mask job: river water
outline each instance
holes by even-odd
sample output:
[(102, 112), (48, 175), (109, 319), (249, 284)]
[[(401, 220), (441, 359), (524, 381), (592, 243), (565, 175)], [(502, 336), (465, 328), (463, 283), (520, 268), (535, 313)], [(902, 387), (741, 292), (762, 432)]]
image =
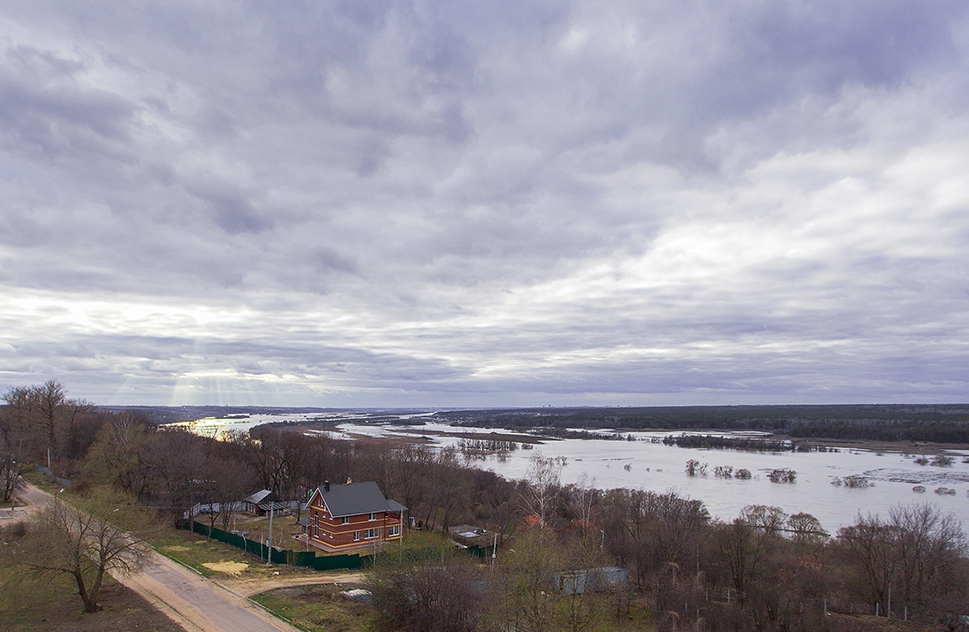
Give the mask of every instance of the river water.
[[(853, 523), (858, 514), (887, 516), (891, 506), (927, 501), (956, 516), (969, 530), (969, 463), (962, 462), (969, 451), (948, 452), (956, 460), (949, 468), (915, 463), (919, 452), (903, 453), (841, 448), (836, 452), (790, 452), (774, 453), (682, 448), (655, 442), (670, 433), (633, 432), (634, 441), (591, 439), (547, 440), (531, 450), (514, 450), (503, 461), (493, 456), (483, 460), (471, 460), (469, 464), (512, 479), (526, 478), (532, 455), (539, 453), (547, 457), (564, 457), (561, 478), (563, 483), (583, 484), (602, 489), (625, 487), (663, 492), (673, 490), (686, 497), (703, 501), (713, 517), (732, 521), (747, 504), (776, 505), (789, 514), (806, 512), (816, 517), (833, 535), (839, 527)], [(367, 414), (348, 413), (337, 426), (336, 436), (364, 435), (375, 436), (413, 436), (414, 427), (364, 424)], [(255, 415), (245, 420), (207, 420), (196, 423), (195, 431), (204, 434), (227, 428), (240, 430), (269, 421), (311, 419), (314, 415), (296, 416)], [(475, 432), (485, 436), (496, 430), (460, 427), (429, 422), (418, 429), (439, 446), (456, 445), (460, 439), (436, 436), (433, 432)], [(754, 476), (748, 480), (717, 478), (713, 472), (717, 465), (749, 469)], [(797, 472), (795, 483), (773, 483), (766, 474), (781, 467)], [(850, 476), (865, 476), (871, 485), (863, 489), (832, 485), (832, 481)], [(708, 465), (706, 476), (688, 476), (684, 465), (692, 458)], [(934, 493), (939, 487), (955, 490), (955, 495)], [(915, 486), (925, 487), (925, 493), (913, 492)]]

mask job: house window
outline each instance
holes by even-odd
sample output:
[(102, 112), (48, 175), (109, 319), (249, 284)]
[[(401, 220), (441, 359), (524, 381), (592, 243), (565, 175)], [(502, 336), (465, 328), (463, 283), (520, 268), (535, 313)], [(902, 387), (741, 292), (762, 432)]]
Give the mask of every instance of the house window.
[(353, 541), (359, 541), (360, 539), (360, 532), (358, 531), (354, 531), (353, 534)]
[(348, 516), (344, 516), (342, 519), (342, 524), (349, 524), (349, 523), (350, 520)]
[(313, 518), (314, 528), (314, 537), (319, 537), (319, 515), (315, 513), (314, 514)]
[(369, 519), (370, 521), (374, 521), (377, 520), (376, 513), (370, 513), (369, 515)]
[(379, 537), (379, 528), (371, 528), (373, 529), (368, 529), (364, 531), (364, 539), (371, 539)]
[(400, 535), (400, 527), (401, 526), (398, 525), (394, 526), (390, 526), (388, 530), (388, 537), (395, 537)]

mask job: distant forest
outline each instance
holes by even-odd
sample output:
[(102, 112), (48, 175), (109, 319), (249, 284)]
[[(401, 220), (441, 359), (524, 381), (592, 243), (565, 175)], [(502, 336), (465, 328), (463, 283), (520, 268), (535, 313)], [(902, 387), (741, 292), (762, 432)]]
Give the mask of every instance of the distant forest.
[(952, 443), (969, 443), (969, 405), (964, 404), (946, 405), (796, 405), (611, 408), (553, 408), (449, 411), (437, 413), (434, 418), (448, 423), (484, 427), (499, 427), (520, 430), (539, 428), (562, 428), (632, 430), (743, 430), (762, 431), (809, 439), (842, 439)]
[[(558, 430), (549, 434), (562, 437), (564, 429), (657, 430), (682, 430), (763, 431), (796, 439), (819, 440), (825, 439), (840, 440), (898, 441), (969, 444), (969, 404), (874, 404), (870, 405), (787, 405), (649, 407), (608, 408), (604, 407), (440, 410), (429, 417), (401, 419), (401, 415), (430, 411), (434, 409), (372, 409), (365, 419), (355, 419), (357, 423), (399, 423), (419, 425), (425, 420), (466, 426), (505, 428), (521, 431), (539, 429)], [(196, 419), (203, 417), (254, 414), (318, 413), (315, 424), (346, 421), (342, 414), (350, 409), (213, 406), (145, 407), (101, 407), (112, 412), (139, 412), (156, 424)]]

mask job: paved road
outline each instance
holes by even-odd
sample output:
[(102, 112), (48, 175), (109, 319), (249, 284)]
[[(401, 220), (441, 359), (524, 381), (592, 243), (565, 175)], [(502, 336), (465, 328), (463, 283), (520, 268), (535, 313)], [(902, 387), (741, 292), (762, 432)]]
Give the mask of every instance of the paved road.
[[(126, 577), (114, 577), (119, 581), (139, 594), (189, 631), (218, 632), (299, 632), (296, 628), (269, 614), (243, 597), (228, 590), (159, 554), (154, 554), (148, 566), (140, 572)], [(22, 496), (34, 507), (45, 504), (51, 495), (33, 486), (30, 486)]]
[[(18, 493), (19, 498), (18, 503), (12, 506), (4, 505), (0, 510), (0, 519), (12, 519), (18, 521), (31, 513), (41, 508), (52, 496), (32, 485), (28, 485), (26, 489)], [(26, 502), (25, 506), (19, 503)]]

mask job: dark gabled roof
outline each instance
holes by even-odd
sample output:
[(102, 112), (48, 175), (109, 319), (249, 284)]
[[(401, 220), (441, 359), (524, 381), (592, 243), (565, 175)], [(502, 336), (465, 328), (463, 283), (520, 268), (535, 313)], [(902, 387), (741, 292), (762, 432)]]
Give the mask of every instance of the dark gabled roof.
[(407, 508), (395, 501), (386, 499), (375, 482), (356, 483), (340, 485), (331, 485), (328, 492), (322, 485), (314, 492), (321, 494), (326, 505), (333, 517), (340, 517), (382, 512), (399, 512)]

